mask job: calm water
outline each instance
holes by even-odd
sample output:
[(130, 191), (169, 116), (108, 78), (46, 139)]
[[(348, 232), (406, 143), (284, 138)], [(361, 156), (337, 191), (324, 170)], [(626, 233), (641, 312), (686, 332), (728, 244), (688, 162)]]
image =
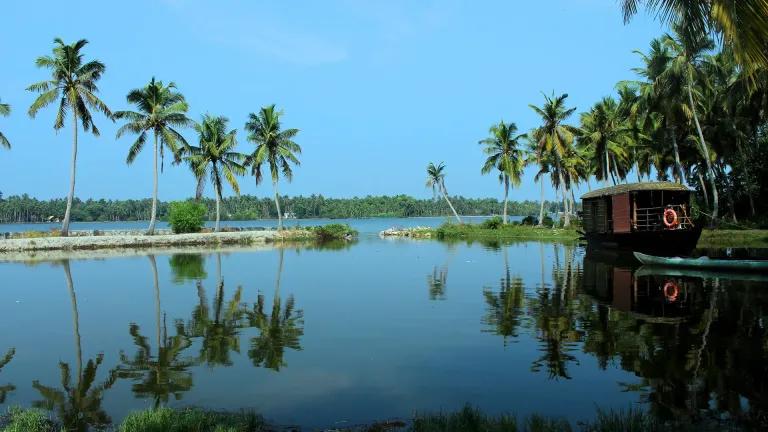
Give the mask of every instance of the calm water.
[(689, 418), (702, 417), (735, 418), (753, 425), (765, 424), (768, 407), (768, 286), (762, 274), (745, 281), (683, 275), (666, 275), (622, 263), (622, 257), (589, 253), (577, 245), (529, 242), (510, 244), (450, 244), (433, 241), (382, 240), (366, 234), (357, 244), (337, 249), (312, 248), (116, 258), (36, 264), (0, 263), (0, 410), (15, 404), (48, 408), (75, 429), (120, 420), (128, 411), (161, 405), (227, 409), (252, 408), (276, 423), (314, 427), (351, 424), (411, 415), (415, 411), (452, 410), (470, 403), (489, 412), (544, 413), (577, 421), (592, 417), (596, 408), (644, 407), (661, 417)]

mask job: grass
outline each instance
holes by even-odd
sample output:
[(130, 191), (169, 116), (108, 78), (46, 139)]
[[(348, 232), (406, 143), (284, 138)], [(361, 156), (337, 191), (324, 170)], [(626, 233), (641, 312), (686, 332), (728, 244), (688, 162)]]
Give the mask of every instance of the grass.
[(574, 240), (578, 239), (580, 235), (575, 227), (565, 228), (556, 228), (540, 227), (510, 223), (506, 225), (478, 224), (462, 224), (446, 223), (434, 230), (434, 237), (441, 239), (460, 239), (475, 240), (492, 239), (496, 240), (515, 239), (545, 239)]
[(178, 410), (167, 408), (135, 412), (127, 416), (116, 430), (120, 432), (258, 432), (268, 430), (263, 418), (256, 414), (246, 411), (235, 413), (212, 411), (190, 408)]
[(700, 248), (745, 247), (762, 248), (768, 248), (768, 230), (749, 229), (747, 230), (730, 230), (724, 229), (710, 230), (708, 229), (703, 231), (696, 247)]
[(0, 432), (57, 432), (61, 429), (55, 425), (49, 418), (45, 412), (37, 409), (24, 409), (17, 407), (10, 407), (6, 415), (0, 415)]

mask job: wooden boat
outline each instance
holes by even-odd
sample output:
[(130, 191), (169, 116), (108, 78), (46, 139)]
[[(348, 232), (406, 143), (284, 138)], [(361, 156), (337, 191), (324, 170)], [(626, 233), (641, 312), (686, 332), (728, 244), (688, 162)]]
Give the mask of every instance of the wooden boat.
[(694, 249), (701, 234), (702, 224), (694, 222), (689, 213), (691, 191), (681, 184), (668, 182), (648, 182), (642, 183), (624, 184), (592, 191), (582, 196), (582, 217), (584, 229), (584, 237), (592, 248), (616, 248), (653, 253), (657, 255), (671, 256), (688, 254)]
[(706, 269), (715, 269), (729, 271), (768, 271), (768, 260), (736, 260), (710, 259), (706, 257), (697, 258), (667, 257), (662, 257), (644, 254), (636, 251), (633, 255), (644, 265)]

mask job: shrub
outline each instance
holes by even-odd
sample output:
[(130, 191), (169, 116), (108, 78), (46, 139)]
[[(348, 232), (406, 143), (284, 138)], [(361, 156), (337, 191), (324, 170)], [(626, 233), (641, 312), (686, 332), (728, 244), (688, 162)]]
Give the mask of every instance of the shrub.
[(7, 432), (55, 432), (59, 430), (49, 418), (45, 412), (37, 409), (23, 409), (19, 407), (11, 407), (5, 416), (0, 415), (0, 431)]
[(353, 229), (347, 224), (330, 224), (322, 226), (316, 227), (313, 229), (319, 241), (342, 240), (348, 239), (357, 235), (357, 231)]
[(120, 432), (206, 432), (210, 431), (255, 432), (266, 430), (264, 421), (259, 415), (248, 412), (220, 412), (191, 408), (175, 410), (168, 408), (160, 408), (160, 409), (135, 412), (128, 415), (122, 423), (119, 429)]
[(484, 221), (480, 224), (481, 228), (486, 229), (497, 229), (501, 228), (503, 224), (503, 219), (500, 217), (496, 216), (491, 218)]
[(538, 221), (538, 217), (531, 215), (529, 215), (522, 219), (520, 223), (521, 225), (525, 225), (530, 226), (537, 225)]
[(206, 206), (193, 201), (185, 201), (183, 202), (172, 202), (169, 206), (169, 223), (174, 233), (191, 233), (200, 232), (204, 224), (204, 218), (207, 212)]

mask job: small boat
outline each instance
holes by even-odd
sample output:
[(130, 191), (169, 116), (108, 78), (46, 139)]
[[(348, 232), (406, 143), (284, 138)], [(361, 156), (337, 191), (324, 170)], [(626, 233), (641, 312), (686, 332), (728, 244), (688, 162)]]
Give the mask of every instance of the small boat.
[(695, 258), (691, 258), (673, 257), (671, 258), (648, 255), (638, 252), (634, 252), (634, 256), (644, 265), (663, 266), (708, 269), (714, 269), (730, 271), (768, 271), (768, 260), (735, 260), (711, 259), (707, 257)]
[(754, 282), (764, 282), (768, 283), (768, 274), (764, 274), (751, 271), (746, 271), (707, 269), (679, 267), (660, 266), (656, 265), (644, 265), (636, 270), (635, 275), (638, 277), (651, 277), (655, 276), (668, 277), (681, 277), (707, 279), (736, 280)]

